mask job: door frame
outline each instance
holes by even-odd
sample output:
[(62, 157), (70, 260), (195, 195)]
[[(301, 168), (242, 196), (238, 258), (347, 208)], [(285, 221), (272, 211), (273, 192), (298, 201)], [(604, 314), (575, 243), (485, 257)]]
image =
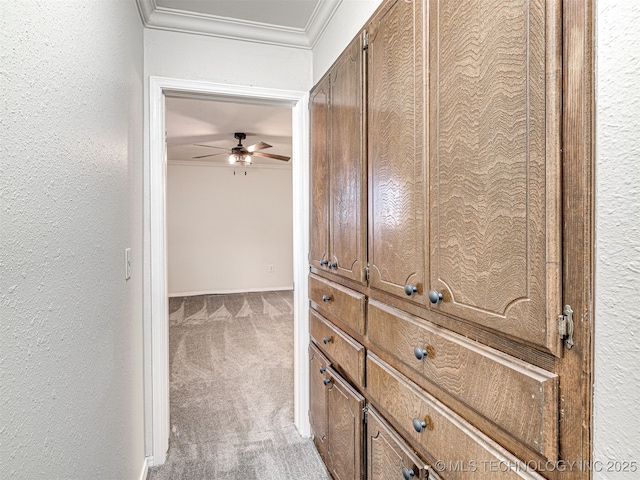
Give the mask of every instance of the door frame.
[(292, 145), (294, 321), (294, 424), (302, 436), (310, 437), (310, 426), (308, 418), (309, 400), (308, 353), (306, 348), (309, 336), (308, 316), (307, 257), (309, 238), (309, 137), (308, 92), (265, 88), (150, 76), (148, 87), (148, 117), (145, 154), (144, 263), (144, 356), (145, 420), (145, 452), (149, 466), (165, 463), (170, 431), (169, 406), (168, 298), (167, 275), (166, 203), (165, 95), (262, 105), (282, 106), (292, 108)]

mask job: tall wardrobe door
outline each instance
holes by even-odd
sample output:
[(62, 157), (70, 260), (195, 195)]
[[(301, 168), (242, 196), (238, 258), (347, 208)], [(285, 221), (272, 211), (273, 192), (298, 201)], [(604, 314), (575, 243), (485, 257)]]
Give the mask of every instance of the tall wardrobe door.
[(329, 77), (325, 77), (310, 94), (310, 182), (311, 186), (310, 205), (310, 240), (309, 261), (310, 265), (320, 268), (325, 267), (329, 259), (328, 247), (329, 229), (329, 213), (328, 209), (329, 189), (328, 139), (329, 135), (329, 94), (330, 82)]
[(368, 84), (368, 153), (369, 175), (369, 257), (371, 286), (421, 303), (425, 303), (425, 236), (424, 151), (423, 24), (422, 1), (390, 0), (370, 22), (367, 68)]
[(560, 129), (561, 70), (560, 2), (540, 0), (489, 0), (481, 2), (454, 2), (435, 0), (430, 3), (429, 154), (430, 258), (428, 291), (433, 290), (434, 309), (457, 316), (548, 352), (558, 353), (557, 318), (561, 311)]
[(330, 116), (331, 129), (330, 152), (331, 163), (330, 174), (331, 193), (330, 198), (331, 225), (329, 250), (337, 273), (360, 282), (364, 281), (366, 258), (366, 178), (364, 138), (362, 58), (363, 54), (362, 37), (358, 36), (347, 48), (331, 71)]

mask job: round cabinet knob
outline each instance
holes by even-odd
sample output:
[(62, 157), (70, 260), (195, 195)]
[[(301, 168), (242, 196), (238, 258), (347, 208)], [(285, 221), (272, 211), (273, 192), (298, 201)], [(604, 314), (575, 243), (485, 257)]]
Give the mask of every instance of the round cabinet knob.
[(422, 430), (426, 428), (427, 425), (425, 421), (422, 421), (417, 418), (414, 418), (413, 420), (413, 424), (414, 428), (418, 433), (422, 432)]
[(325, 302), (330, 302), (332, 299), (333, 298), (329, 295), (323, 295), (322, 297), (322, 301)]
[(428, 295), (429, 299), (432, 304), (436, 304), (440, 302), (443, 298), (443, 294), (435, 290), (430, 290)]
[(410, 478), (415, 476), (415, 472), (411, 469), (409, 469), (405, 467), (402, 468), (403, 477), (405, 480), (409, 480)]
[(330, 269), (335, 268), (333, 269), (337, 268), (337, 263), (333, 262), (329, 262), (328, 264), (328, 268)]
[(428, 356), (428, 351), (418, 346), (417, 345), (414, 349), (414, 354), (417, 359), (420, 360)]
[(319, 373), (324, 373), (326, 371), (326, 367), (320, 367), (319, 371), (321, 372)]
[(412, 284), (408, 284), (404, 286), (404, 291), (406, 295), (411, 296), (418, 291), (417, 286), (411, 285)]
[(327, 266), (329, 262), (327, 260), (324, 260), (320, 261), (320, 266)]
[(324, 344), (328, 344), (330, 343), (332, 339), (329, 337), (324, 337), (322, 340)]
[(328, 378), (324, 378), (323, 381), (323, 382), (325, 386), (329, 384), (331, 381), (332, 380)]

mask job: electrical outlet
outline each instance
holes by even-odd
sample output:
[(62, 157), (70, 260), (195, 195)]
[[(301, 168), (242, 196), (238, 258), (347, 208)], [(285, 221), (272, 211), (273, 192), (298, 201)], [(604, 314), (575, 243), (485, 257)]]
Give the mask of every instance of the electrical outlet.
[(274, 266), (273, 264), (269, 264), (268, 267), (268, 271), (269, 273), (273, 273), (275, 269), (274, 270)]
[(131, 248), (126, 248), (125, 251), (125, 280), (126, 280), (130, 279), (131, 275)]

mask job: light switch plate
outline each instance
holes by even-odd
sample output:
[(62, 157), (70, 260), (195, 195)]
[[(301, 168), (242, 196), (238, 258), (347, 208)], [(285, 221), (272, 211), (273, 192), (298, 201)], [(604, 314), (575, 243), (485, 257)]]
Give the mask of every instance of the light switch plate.
[(131, 248), (126, 248), (125, 251), (125, 280), (128, 280), (131, 276)]

